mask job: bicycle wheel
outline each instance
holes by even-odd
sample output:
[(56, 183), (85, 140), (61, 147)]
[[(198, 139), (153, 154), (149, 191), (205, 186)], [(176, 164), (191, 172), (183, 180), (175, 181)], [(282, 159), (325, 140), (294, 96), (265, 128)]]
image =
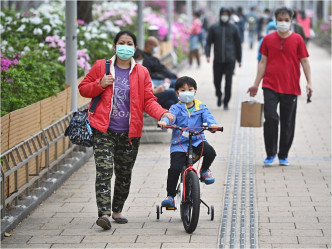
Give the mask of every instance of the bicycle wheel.
[(198, 177), (194, 171), (190, 171), (186, 174), (185, 183), (185, 198), (186, 198), (181, 204), (180, 208), (181, 218), (183, 222), (184, 227), (187, 233), (191, 233), (194, 232), (197, 226), (199, 218), (200, 208), (200, 189)]

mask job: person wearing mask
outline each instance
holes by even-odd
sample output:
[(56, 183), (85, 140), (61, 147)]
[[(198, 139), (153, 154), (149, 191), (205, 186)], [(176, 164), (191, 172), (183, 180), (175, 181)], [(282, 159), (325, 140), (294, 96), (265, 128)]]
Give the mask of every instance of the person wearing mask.
[[(146, 68), (134, 62), (133, 56), (137, 45), (135, 36), (131, 31), (121, 31), (115, 36), (113, 48), (116, 54), (110, 59), (110, 72), (108, 76), (106, 70), (105, 60), (97, 60), (89, 72), (78, 86), (80, 94), (84, 97), (92, 99), (90, 106), (95, 98), (100, 95), (100, 98), (94, 112), (89, 115), (89, 121), (93, 131), (93, 148), (96, 167), (96, 179), (95, 183), (96, 199), (98, 210), (98, 217), (96, 224), (106, 230), (111, 229), (110, 217), (118, 223), (127, 223), (128, 221), (122, 214), (122, 210), (129, 193), (132, 171), (138, 151), (143, 125), (143, 111), (158, 120), (167, 117), (174, 121), (174, 116), (160, 106), (153, 95), (150, 76)], [(115, 179), (113, 200), (111, 203), (111, 179), (114, 171)]]
[(238, 26), (238, 24), (240, 20), (234, 8), (230, 8), (231, 12), (230, 22)]
[(213, 73), (214, 79), (215, 93), (217, 97), (217, 106), (220, 107), (222, 103), (222, 95), (221, 86), (222, 76), (225, 75), (225, 94), (223, 102), (224, 106), (224, 110), (229, 110), (229, 106), (228, 106), (231, 96), (232, 79), (236, 60), (241, 68), (242, 51), (240, 34), (238, 28), (234, 24), (230, 23), (230, 10), (227, 8), (221, 8), (220, 11), (219, 22), (211, 26), (209, 30), (206, 44), (206, 48), (205, 52), (208, 64), (210, 61), (210, 56), (212, 43), (214, 46), (214, 50)]
[(157, 53), (159, 49), (159, 43), (156, 37), (152, 36), (149, 36), (145, 41), (144, 50), (143, 48), (144, 55), (143, 66), (145, 66), (148, 70), (150, 74), (152, 81), (156, 81), (167, 82), (173, 87), (177, 78), (178, 78), (176, 74), (172, 73), (165, 65), (163, 65), (157, 57), (153, 56), (153, 54)]
[[(265, 119), (264, 126), (264, 136), (265, 148), (267, 156), (263, 165), (272, 165), (277, 154), (278, 156), (280, 165), (285, 166), (289, 165), (288, 154), (294, 138), (297, 103), (297, 96), (301, 94), (300, 81), (300, 66), (301, 64), (307, 81), (306, 90), (310, 98), (312, 94), (311, 70), (308, 58), (309, 55), (302, 37), (298, 34), (290, 31), (293, 14), (293, 11), (285, 7), (280, 7), (275, 12), (275, 17), (278, 31), (267, 35), (264, 38), (260, 50), (262, 57), (258, 64), (257, 74), (253, 86), (248, 89), (250, 96), (254, 97), (257, 93), (261, 81), (263, 78), (264, 110), (264, 115)], [(280, 122), (280, 140), (278, 137), (278, 129)], [(277, 113), (278, 104), (280, 116)], [(279, 139), (279, 151), (278, 148), (278, 141)]]

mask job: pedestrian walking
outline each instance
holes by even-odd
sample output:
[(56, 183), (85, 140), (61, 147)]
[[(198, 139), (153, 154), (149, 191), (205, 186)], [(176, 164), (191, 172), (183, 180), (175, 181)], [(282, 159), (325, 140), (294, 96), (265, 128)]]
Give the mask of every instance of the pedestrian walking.
[(255, 11), (255, 7), (252, 6), (250, 9), (250, 12), (247, 14), (246, 19), (248, 30), (248, 38), (250, 49), (252, 49), (255, 41), (255, 35), (257, 31), (257, 27), (258, 17)]
[(238, 27), (240, 32), (241, 42), (242, 43), (244, 42), (244, 38), (245, 26), (245, 16), (243, 12), (243, 10), (241, 6), (240, 5), (237, 9), (237, 15), (239, 18)]
[[(151, 79), (148, 70), (144, 67), (135, 63), (133, 57), (136, 47), (136, 37), (131, 31), (121, 31), (115, 36), (113, 48), (116, 54), (110, 59), (110, 74), (106, 76), (106, 69), (105, 60), (97, 60), (89, 72), (79, 85), (79, 91), (82, 96), (93, 99), (102, 94), (96, 107), (95, 112), (90, 114), (89, 118), (90, 124), (93, 129), (93, 146), (96, 169), (96, 177), (95, 186), (98, 214), (97, 225), (106, 230), (111, 229), (110, 216), (118, 223), (127, 223), (128, 221), (122, 214), (122, 210), (129, 193), (132, 171), (136, 158), (143, 126), (143, 111), (160, 121), (161, 117), (167, 117), (173, 120), (173, 115), (163, 108), (157, 103), (152, 91)], [(111, 179), (114, 171), (115, 173), (115, 180), (113, 198), (111, 203)]]
[(301, 35), (305, 42), (306, 44), (306, 38), (304, 30), (302, 26), (302, 25), (297, 22), (297, 16), (298, 14), (296, 10), (294, 9), (293, 8), (294, 15), (293, 17), (291, 30)]
[(299, 13), (299, 15), (297, 15), (297, 23), (301, 25), (303, 27), (305, 35), (305, 43), (307, 44), (311, 37), (311, 20), (310, 18), (306, 16), (306, 14), (304, 10), (300, 10)]
[(191, 24), (191, 26), (188, 33), (190, 34), (189, 47), (189, 66), (191, 69), (194, 58), (196, 59), (197, 63), (197, 68), (201, 67), (200, 66), (200, 56), (199, 52), (200, 44), (200, 38), (202, 30), (202, 23), (200, 19), (200, 13), (197, 11), (193, 13), (193, 20)]
[(211, 26), (209, 30), (206, 45), (206, 50), (205, 52), (208, 64), (210, 61), (210, 52), (212, 44), (214, 45), (214, 52), (213, 71), (214, 79), (215, 93), (217, 97), (217, 106), (220, 107), (222, 103), (222, 95), (221, 86), (222, 76), (225, 75), (225, 94), (223, 102), (224, 104), (224, 110), (228, 110), (230, 106), (228, 106), (231, 96), (232, 79), (236, 60), (241, 68), (242, 51), (240, 34), (238, 28), (233, 24), (229, 22), (231, 13), (228, 8), (220, 8), (219, 22)]
[(206, 38), (209, 26), (209, 22), (204, 9), (200, 9), (199, 11), (201, 23), (202, 23), (202, 30), (199, 36), (199, 40), (202, 46), (203, 50), (202, 52), (204, 53), (205, 51), (206, 42)]
[[(288, 154), (294, 138), (296, 112), (297, 106), (297, 96), (301, 94), (300, 83), (300, 65), (301, 63), (307, 82), (306, 89), (310, 98), (312, 93), (311, 71), (308, 56), (309, 56), (303, 39), (299, 34), (295, 33), (290, 30), (293, 15), (293, 11), (285, 7), (280, 7), (275, 12), (275, 17), (278, 31), (267, 35), (264, 38), (260, 50), (262, 57), (259, 63), (256, 78), (252, 87), (248, 89), (250, 96), (256, 96), (261, 80), (263, 79), (264, 109), (265, 122), (264, 123), (264, 136), (265, 148), (267, 156), (263, 165), (272, 165), (278, 151), (279, 164), (285, 166), (289, 165)], [(279, 151), (278, 150), (278, 131), (280, 121), (280, 128)], [(279, 116), (277, 110), (279, 104)]]

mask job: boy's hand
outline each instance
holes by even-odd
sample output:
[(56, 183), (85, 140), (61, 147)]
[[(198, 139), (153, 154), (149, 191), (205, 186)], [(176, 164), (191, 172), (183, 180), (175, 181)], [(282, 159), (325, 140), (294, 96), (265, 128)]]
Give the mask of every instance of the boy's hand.
[(212, 128), (212, 131), (210, 132), (214, 132), (212, 133), (216, 132), (219, 127), (217, 124), (211, 124), (210, 128)]
[(165, 128), (167, 124), (166, 123), (165, 121), (158, 121), (158, 125), (162, 128)]

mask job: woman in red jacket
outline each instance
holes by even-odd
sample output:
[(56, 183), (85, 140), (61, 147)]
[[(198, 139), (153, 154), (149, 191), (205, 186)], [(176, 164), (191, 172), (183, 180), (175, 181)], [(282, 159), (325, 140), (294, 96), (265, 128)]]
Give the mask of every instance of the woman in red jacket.
[[(111, 229), (110, 216), (118, 223), (126, 223), (129, 221), (121, 214), (125, 201), (128, 196), (130, 187), (132, 171), (136, 158), (143, 126), (143, 113), (144, 111), (159, 121), (162, 117), (168, 117), (174, 119), (173, 115), (169, 113), (158, 104), (153, 94), (150, 76), (148, 70), (144, 67), (134, 62), (133, 56), (136, 49), (136, 38), (134, 34), (129, 31), (121, 31), (115, 36), (113, 48), (116, 53), (110, 61), (110, 75), (105, 75), (105, 60), (97, 60), (89, 72), (79, 85), (80, 94), (84, 97), (90, 98), (94, 98), (100, 94), (101, 96), (94, 113), (91, 113), (89, 118), (90, 124), (93, 129), (93, 145), (96, 168), (96, 198), (98, 210), (98, 218), (96, 222), (99, 226), (106, 230)], [(115, 172), (115, 180), (113, 200), (111, 205), (111, 178), (113, 174), (113, 169)]]

